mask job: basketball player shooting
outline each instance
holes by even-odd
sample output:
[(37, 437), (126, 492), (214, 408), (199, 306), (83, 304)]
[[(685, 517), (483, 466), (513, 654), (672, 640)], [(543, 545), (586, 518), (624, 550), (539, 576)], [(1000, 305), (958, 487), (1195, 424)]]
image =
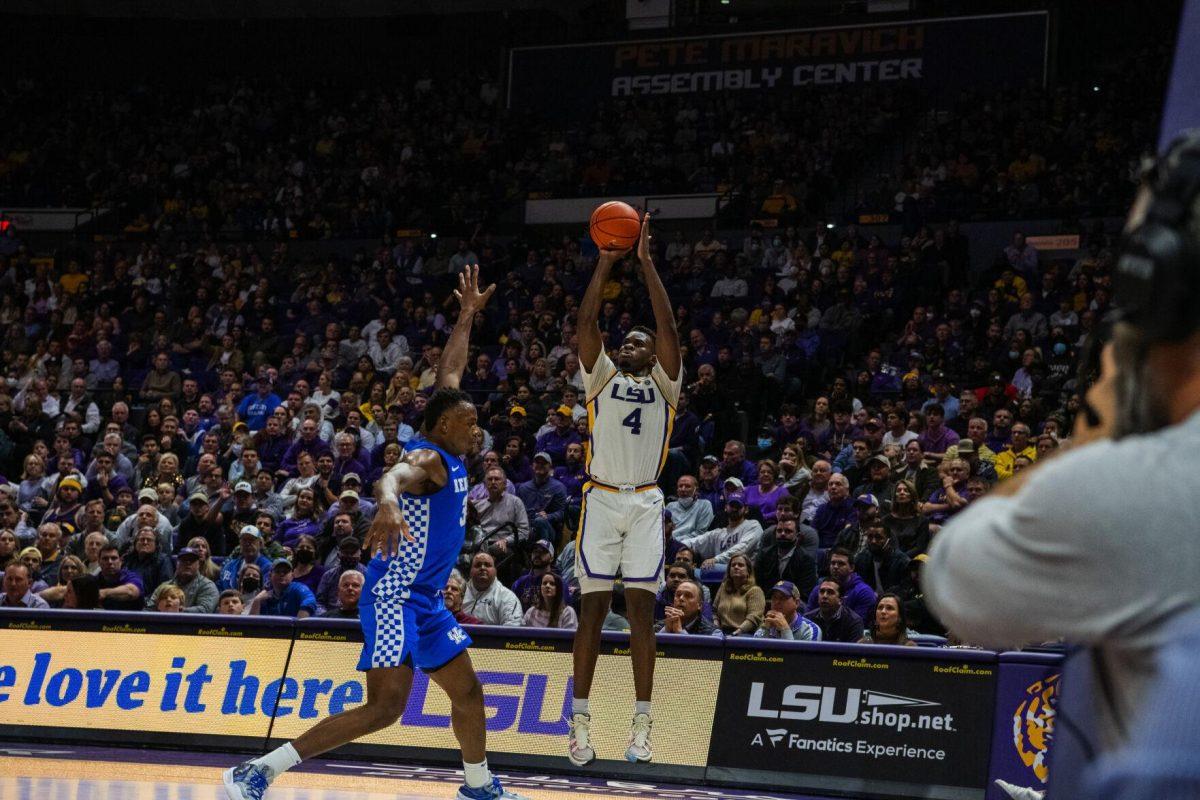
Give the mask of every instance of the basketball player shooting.
[(366, 704), (325, 719), (293, 742), (224, 772), (223, 783), (229, 800), (261, 800), (273, 778), (296, 764), (394, 724), (404, 711), (416, 667), (425, 672), (450, 697), (452, 729), (462, 749), (465, 783), (458, 791), (457, 800), (520, 799), (518, 795), (506, 791), (488, 769), (485, 750), (486, 724), (482, 689), (467, 651), (471, 640), (444, 606), (440, 594), (455, 563), (465, 534), (468, 475), (461, 459), (469, 449), (478, 418), (470, 397), (458, 389), (467, 358), (469, 336), (474, 315), (485, 307), (496, 286), (480, 291), (478, 265), (461, 273), (457, 292), (461, 309), (439, 365), (435, 393), (427, 404), (422, 437), (409, 445), (403, 458), (380, 481), (378, 510), (368, 534), (367, 547), (373, 553), (359, 605), (365, 643), (357, 668), (366, 673), (367, 699)]
[(583, 489), (583, 505), (576, 545), (576, 569), (582, 595), (580, 619), (574, 642), (574, 684), (568, 756), (571, 763), (581, 767), (596, 758), (590, 735), (589, 697), (600, 644), (602, 625), (610, 605), (613, 581), (620, 574), (623, 583), (631, 634), (630, 645), (636, 702), (625, 756), (631, 762), (651, 761), (651, 699), (655, 658), (653, 623), (654, 600), (664, 564), (663, 496), (656, 484), (665, 462), (682, 379), (682, 365), (677, 332), (669, 298), (650, 258), (649, 213), (643, 217), (636, 253), (651, 300), (657, 332), (641, 326), (632, 329), (620, 345), (615, 364), (606, 353), (598, 322), (603, 288), (615, 263), (625, 252), (602, 249), (595, 272), (580, 305), (578, 317), (579, 354), (586, 392), (590, 439), (585, 458), (589, 480)]

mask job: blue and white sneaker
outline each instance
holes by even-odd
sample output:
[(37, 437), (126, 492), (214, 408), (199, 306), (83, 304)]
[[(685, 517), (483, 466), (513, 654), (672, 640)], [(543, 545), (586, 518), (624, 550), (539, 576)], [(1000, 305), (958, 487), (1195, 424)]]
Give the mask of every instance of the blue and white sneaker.
[(276, 776), (274, 772), (270, 767), (258, 764), (254, 761), (246, 761), (239, 765), (225, 771), (223, 775), (223, 784), (228, 800), (262, 800), (267, 789)]
[(638, 763), (651, 762), (653, 755), (650, 739), (652, 724), (652, 718), (647, 713), (636, 713), (633, 718), (627, 746), (626, 758), (629, 762)]
[(466, 785), (461, 786), (456, 796), (456, 800), (530, 800), (527, 797), (504, 789), (499, 779), (493, 776), (492, 783), (483, 787), (473, 788)]

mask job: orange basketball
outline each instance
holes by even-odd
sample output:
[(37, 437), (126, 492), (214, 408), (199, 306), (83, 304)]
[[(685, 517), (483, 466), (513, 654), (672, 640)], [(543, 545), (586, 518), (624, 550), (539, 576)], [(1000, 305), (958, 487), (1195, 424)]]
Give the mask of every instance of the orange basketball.
[(637, 211), (629, 205), (620, 201), (609, 201), (597, 207), (590, 217), (589, 234), (597, 246), (603, 250), (625, 250), (635, 246), (639, 238), (641, 227), (641, 220)]

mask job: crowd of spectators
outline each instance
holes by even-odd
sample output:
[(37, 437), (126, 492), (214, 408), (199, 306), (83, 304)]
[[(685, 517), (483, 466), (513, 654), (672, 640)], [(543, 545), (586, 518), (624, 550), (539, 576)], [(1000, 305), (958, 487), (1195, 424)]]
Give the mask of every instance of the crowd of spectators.
[[(104, 224), (148, 238), (371, 238), (406, 228), (466, 233), (481, 225), (514, 230), (525, 198), (716, 192), (725, 198), (722, 218), (740, 226), (753, 219), (786, 226), (850, 213), (892, 214), (915, 231), (921, 220), (1038, 213), (1069, 216), (1120, 208), (1131, 196), (1133, 169), (1153, 131), (1165, 54), (1143, 50), (1117, 65), (1100, 85), (1069, 83), (940, 98), (899, 86), (857, 85), (796, 93), (614, 98), (598, 106), (592, 116), (566, 121), (507, 111), (496, 79), (487, 75), (429, 74), (392, 84), (348, 87), (335, 80), (303, 87), (268, 78), (217, 80), (192, 86), (150, 81), (122, 89), (49, 85), (34, 77), (12, 80), (0, 92), (0, 115), (11, 122), (0, 131), (0, 200), (11, 206), (104, 207), (113, 211)], [(894, 170), (878, 153), (894, 151), (902, 158)], [(862, 173), (873, 168), (890, 171), (883, 181)], [(853, 209), (854, 186), (867, 185)]]
[[(458, 272), (476, 262), (499, 290), (477, 320), (463, 384), (479, 408), (480, 432), (469, 456), (468, 533), (444, 599), (462, 623), (574, 628), (578, 601), (574, 554), (589, 435), (575, 317), (593, 262), (582, 242), (514, 230), (510, 209), (527, 198), (715, 191), (725, 198), (719, 228), (698, 234), (656, 226), (654, 258), (677, 313), (686, 376), (663, 473), (665, 567), (655, 615), (663, 632), (898, 644), (946, 632), (925, 608), (920, 580), (930, 542), (958, 511), (1064, 444), (1079, 408), (1074, 372), (1079, 348), (1109, 308), (1115, 239), (1101, 224), (1085, 230), (1076, 256), (1049, 261), (1013, 226), (1011, 244), (978, 264), (956, 219), (1078, 214), (1127, 204), (1138, 158), (1150, 143), (1165, 55), (1141, 50), (1093, 85), (1067, 83), (941, 97), (868, 85), (799, 93), (617, 98), (568, 123), (510, 114), (492, 77), (444, 74), (349, 90), (335, 80), (298, 87), (265, 78), (62, 89), (14, 78), (0, 92), (0, 199), (9, 205), (108, 206), (124, 237), (47, 256), (23, 245), (16, 227), (0, 228), (0, 562), (5, 577), (0, 605), (356, 618), (375, 485), (418, 433), (456, 307), (451, 291)], [(609, 347), (652, 316), (632, 258), (614, 266), (599, 323)], [(860, 196), (856, 212), (901, 220), (904, 235), (886, 241), (870, 227), (825, 223), (856, 177), (898, 152), (903, 163)], [(291, 239), (366, 238), (379, 243), (346, 259), (291, 244)], [(398, 228), (464, 232), (463, 237), (396, 236)], [(618, 590), (606, 626), (626, 627)]]
[(860, 193), (856, 212), (868, 214), (889, 214), (904, 220), (913, 230), (925, 219), (1072, 217), (1122, 213), (1129, 204), (1142, 161), (1154, 139), (1172, 50), (1164, 44), (1134, 51), (1106, 67), (1095, 70), (1089, 79), (1016, 89), (967, 91), (945, 102), (931, 102), (909, 135), (902, 160), (895, 170)]
[[(468, 534), (445, 600), (463, 622), (569, 628), (577, 622), (573, 532), (578, 522), (588, 430), (573, 318), (591, 266), (575, 241), (539, 245), (464, 240), (450, 259), (425, 258), (414, 244), (385, 245), (349, 261), (296, 259), (285, 244), (174, 249), (150, 243), (100, 246), (90, 253), (39, 260), (23, 248), (0, 258), (0, 345), (5, 372), (0, 405), (0, 563), (5, 569), (3, 605), (343, 617), (356, 616), (374, 485), (418, 432), (451, 320), (450, 280), (463, 265), (478, 261), (500, 283), (492, 307), (478, 319), (463, 385), (479, 406), (481, 429), (467, 461), (471, 479)], [(655, 259), (677, 310), (686, 375), (664, 472), (666, 570), (656, 612), (663, 631), (811, 640), (907, 643), (912, 635), (946, 633), (924, 607), (920, 576), (929, 543), (946, 520), (1002, 481), (1056, 450), (1071, 430), (1079, 402), (1073, 390), (1076, 350), (1108, 306), (1112, 245), (1102, 228), (1089, 232), (1077, 259), (1047, 262), (1017, 231), (992, 268), (970, 264), (965, 236), (953, 224), (890, 243), (853, 226), (657, 236)], [(632, 261), (615, 266), (599, 322), (610, 346), (649, 314)], [(624, 628), (618, 591), (608, 625)]]

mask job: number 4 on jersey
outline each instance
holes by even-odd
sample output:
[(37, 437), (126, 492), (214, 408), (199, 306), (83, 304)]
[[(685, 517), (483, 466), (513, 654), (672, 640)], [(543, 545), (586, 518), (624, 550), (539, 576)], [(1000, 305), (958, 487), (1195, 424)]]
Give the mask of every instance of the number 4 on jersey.
[(633, 435), (640, 435), (642, 427), (641, 418), (641, 408), (636, 408), (622, 420), (622, 425), (631, 429)]

